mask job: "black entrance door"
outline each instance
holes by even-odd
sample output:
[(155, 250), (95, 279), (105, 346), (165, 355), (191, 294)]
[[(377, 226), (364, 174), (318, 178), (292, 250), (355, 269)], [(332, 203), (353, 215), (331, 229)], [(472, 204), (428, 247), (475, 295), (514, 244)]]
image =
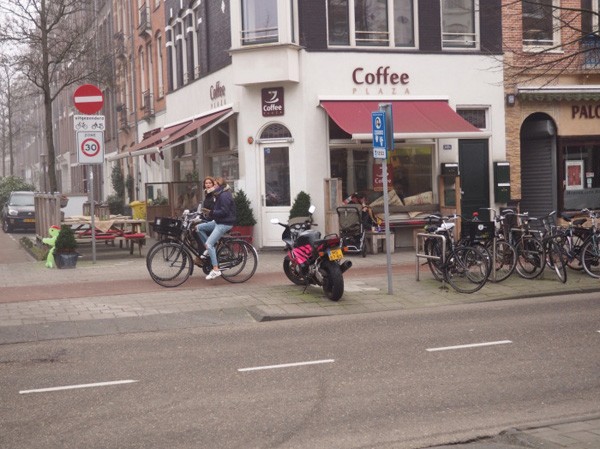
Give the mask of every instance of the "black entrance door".
[(480, 219), (485, 221), (489, 220), (490, 212), (482, 208), (489, 208), (489, 167), (488, 144), (488, 140), (459, 140), (459, 165), (461, 188), (462, 192), (461, 209), (463, 217), (470, 218), (474, 212), (478, 212)]

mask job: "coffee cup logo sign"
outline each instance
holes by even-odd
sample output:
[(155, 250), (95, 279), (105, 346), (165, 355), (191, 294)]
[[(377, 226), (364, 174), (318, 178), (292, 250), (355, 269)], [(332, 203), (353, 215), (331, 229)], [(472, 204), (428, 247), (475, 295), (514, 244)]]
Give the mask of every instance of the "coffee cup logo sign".
[(262, 89), (261, 93), (262, 103), (262, 115), (265, 117), (276, 116), (280, 116), (284, 115), (284, 92), (283, 87), (278, 87), (274, 88), (266, 88)]

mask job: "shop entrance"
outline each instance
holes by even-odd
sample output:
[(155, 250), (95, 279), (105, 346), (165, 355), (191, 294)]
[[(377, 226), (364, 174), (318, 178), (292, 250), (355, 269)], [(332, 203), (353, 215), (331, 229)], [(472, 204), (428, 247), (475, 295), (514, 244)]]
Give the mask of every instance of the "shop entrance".
[(521, 197), (520, 210), (526, 212), (535, 217), (543, 216), (557, 209), (557, 191), (555, 170), (556, 164), (556, 128), (550, 117), (545, 114), (534, 114), (525, 120), (521, 129)]
[(282, 246), (281, 236), (283, 228), (270, 223), (271, 218), (277, 218), (283, 222), (287, 222), (291, 206), (290, 190), (290, 149), (289, 144), (291, 137), (288, 129), (284, 125), (274, 124), (269, 126), (262, 132), (260, 143), (260, 164), (261, 180), (260, 184), (261, 196), (260, 220), (261, 224), (261, 246)]
[(485, 221), (489, 220), (489, 211), (484, 209), (489, 207), (489, 157), (488, 140), (468, 140), (459, 140), (459, 167), (461, 187), (462, 192), (461, 199), (461, 215), (467, 218), (472, 217), (473, 212), (478, 212), (481, 220)]

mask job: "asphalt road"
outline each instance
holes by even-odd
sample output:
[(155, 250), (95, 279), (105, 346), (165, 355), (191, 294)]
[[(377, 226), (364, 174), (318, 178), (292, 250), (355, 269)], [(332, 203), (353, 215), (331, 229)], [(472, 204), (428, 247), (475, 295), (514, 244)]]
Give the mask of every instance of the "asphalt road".
[(52, 341), (0, 346), (0, 447), (13, 448), (276, 448), (420, 448), (491, 435), (513, 426), (597, 412), (600, 401), (600, 302), (597, 297), (585, 296), (507, 301), (430, 309), (205, 328), (189, 330)]

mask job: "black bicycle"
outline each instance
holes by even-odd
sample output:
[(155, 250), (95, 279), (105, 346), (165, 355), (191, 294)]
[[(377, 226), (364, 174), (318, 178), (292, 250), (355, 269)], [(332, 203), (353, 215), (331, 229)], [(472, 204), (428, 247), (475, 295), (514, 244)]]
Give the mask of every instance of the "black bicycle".
[[(175, 219), (163, 217), (154, 219), (153, 227), (154, 231), (161, 236), (160, 240), (147, 251), (146, 262), (147, 268), (151, 277), (155, 282), (164, 287), (175, 287), (181, 285), (191, 276), (196, 264), (207, 275), (212, 269), (210, 258), (201, 258), (204, 247), (195, 234), (195, 226), (203, 221), (201, 213), (185, 211), (181, 219)], [(222, 276), (227, 281), (233, 283), (245, 282), (253, 276), (256, 271), (258, 263), (258, 255), (256, 249), (249, 243), (241, 238), (225, 235), (219, 241), (216, 246), (217, 257)]]
[(487, 281), (491, 270), (491, 258), (486, 249), (480, 246), (469, 246), (462, 242), (455, 242), (454, 235), (454, 224), (447, 221), (456, 220), (459, 216), (446, 217), (431, 215), (427, 217), (429, 224), (425, 226), (425, 232), (431, 235), (426, 237), (423, 243), (424, 252), (429, 267), (435, 279), (448, 283), (457, 291), (461, 293), (473, 293), (481, 289)]

